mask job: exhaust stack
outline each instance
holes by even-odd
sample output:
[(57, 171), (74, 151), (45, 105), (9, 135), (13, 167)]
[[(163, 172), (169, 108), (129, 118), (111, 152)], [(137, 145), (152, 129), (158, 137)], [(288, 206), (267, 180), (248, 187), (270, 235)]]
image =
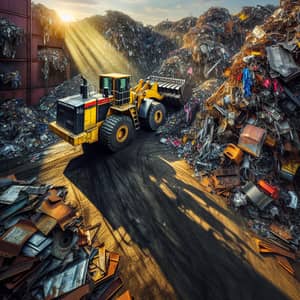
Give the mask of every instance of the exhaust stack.
[(87, 81), (82, 75), (81, 80), (82, 78), (82, 82), (80, 86), (80, 94), (82, 95), (82, 99), (87, 99), (88, 97), (88, 86)]

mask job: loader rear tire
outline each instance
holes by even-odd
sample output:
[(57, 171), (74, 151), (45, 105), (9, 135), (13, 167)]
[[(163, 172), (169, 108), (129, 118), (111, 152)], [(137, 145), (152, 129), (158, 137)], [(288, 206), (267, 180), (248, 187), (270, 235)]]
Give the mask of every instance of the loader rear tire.
[(100, 134), (99, 139), (102, 144), (107, 147), (110, 151), (115, 152), (119, 151), (125, 147), (130, 143), (134, 136), (135, 132), (131, 118), (127, 116), (112, 115), (105, 120), (100, 130)]
[(161, 103), (157, 103), (159, 104), (152, 104), (148, 114), (148, 119), (147, 117), (146, 124), (147, 128), (153, 131), (155, 131), (162, 125), (163, 125), (166, 119), (166, 110), (163, 104)]

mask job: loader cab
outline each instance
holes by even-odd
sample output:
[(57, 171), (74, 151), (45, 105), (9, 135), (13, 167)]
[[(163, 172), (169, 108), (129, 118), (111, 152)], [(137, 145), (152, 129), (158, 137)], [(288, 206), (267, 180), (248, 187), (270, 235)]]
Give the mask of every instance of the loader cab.
[(99, 77), (99, 84), (100, 92), (103, 96), (107, 98), (111, 96), (113, 96), (114, 101), (114, 105), (119, 106), (124, 105), (129, 103), (130, 99), (130, 75), (115, 73), (110, 73), (108, 74), (101, 74)]

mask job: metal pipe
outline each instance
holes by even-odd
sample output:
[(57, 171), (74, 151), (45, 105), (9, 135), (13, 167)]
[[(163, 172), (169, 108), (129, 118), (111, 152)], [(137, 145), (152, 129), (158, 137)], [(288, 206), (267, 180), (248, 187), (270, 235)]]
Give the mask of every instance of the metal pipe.
[(87, 99), (88, 97), (88, 89), (87, 80), (82, 76), (81, 75), (82, 83), (80, 87), (80, 94), (81, 94), (83, 99)]

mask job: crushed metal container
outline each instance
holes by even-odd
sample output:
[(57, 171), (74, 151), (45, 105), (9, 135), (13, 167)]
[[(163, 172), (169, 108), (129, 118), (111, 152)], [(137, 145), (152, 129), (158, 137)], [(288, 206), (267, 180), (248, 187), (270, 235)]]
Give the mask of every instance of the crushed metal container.
[(240, 148), (246, 152), (256, 157), (260, 156), (263, 145), (266, 138), (267, 132), (266, 130), (252, 125), (246, 125), (241, 134), (239, 139), (238, 146)]
[(286, 82), (288, 82), (297, 77), (300, 76), (300, 68), (295, 62), (292, 55), (286, 50), (284, 49), (279, 45), (272, 45), (274, 46), (266, 47), (266, 48), (268, 60), (270, 65), (271, 69), (281, 75), (282, 80)]
[(257, 206), (260, 210), (263, 210), (274, 200), (259, 190), (256, 185), (251, 182), (248, 182), (242, 189), (243, 192), (252, 203)]

